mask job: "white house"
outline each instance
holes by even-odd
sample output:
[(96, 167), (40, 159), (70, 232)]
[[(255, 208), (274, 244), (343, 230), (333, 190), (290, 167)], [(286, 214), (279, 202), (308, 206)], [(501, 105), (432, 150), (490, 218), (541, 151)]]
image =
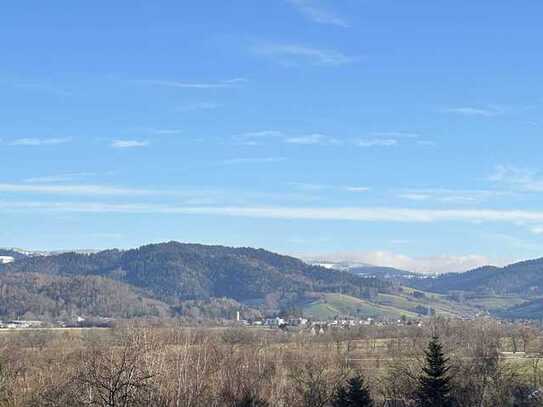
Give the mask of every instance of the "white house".
[(297, 326), (306, 325), (308, 322), (308, 320), (300, 317), (301, 318), (292, 318), (287, 321), (288, 325), (291, 326)]
[(14, 261), (14, 258), (10, 256), (0, 256), (0, 264), (5, 264), (10, 263)]
[(265, 320), (264, 323), (265, 325), (270, 326), (279, 326), (285, 324), (285, 320), (281, 318), (277, 317), (275, 318), (270, 318)]
[(12, 320), (2, 323), (2, 327), (5, 328), (15, 329), (28, 328), (39, 327), (43, 324), (42, 321), (22, 320)]

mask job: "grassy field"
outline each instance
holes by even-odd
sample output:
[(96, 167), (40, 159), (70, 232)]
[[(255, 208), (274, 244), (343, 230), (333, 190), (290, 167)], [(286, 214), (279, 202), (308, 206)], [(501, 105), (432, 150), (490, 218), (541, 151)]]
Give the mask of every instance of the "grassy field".
[(409, 311), (384, 304), (378, 304), (346, 295), (338, 294), (325, 294), (322, 298), (307, 305), (303, 308), (304, 315), (316, 319), (331, 319), (337, 316), (341, 317), (376, 318), (388, 318), (397, 319), (404, 315), (410, 318), (416, 318), (417, 314)]
[(484, 296), (470, 297), (467, 301), (470, 305), (484, 309), (490, 311), (501, 310), (525, 303), (526, 299), (516, 296)]
[(319, 299), (303, 306), (304, 315), (316, 319), (331, 319), (337, 317), (376, 318), (397, 319), (402, 317), (415, 318), (426, 314), (430, 307), (436, 315), (447, 317), (457, 317), (476, 314), (477, 309), (468, 305), (448, 301), (444, 296), (431, 293), (423, 293), (424, 297), (418, 298), (412, 295), (414, 290), (406, 288), (400, 292), (391, 294), (380, 294), (371, 301), (364, 300), (341, 294), (325, 294)]

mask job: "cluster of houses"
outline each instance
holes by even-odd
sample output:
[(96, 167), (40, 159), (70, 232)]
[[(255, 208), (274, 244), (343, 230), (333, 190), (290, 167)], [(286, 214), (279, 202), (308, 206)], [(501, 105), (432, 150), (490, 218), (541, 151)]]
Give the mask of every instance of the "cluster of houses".
[(238, 322), (246, 326), (250, 326), (274, 328), (281, 328), (286, 329), (290, 327), (311, 329), (311, 332), (318, 333), (322, 333), (329, 328), (336, 328), (341, 329), (359, 326), (368, 326), (373, 325), (377, 326), (404, 325), (413, 325), (421, 327), (423, 324), (422, 320), (413, 321), (399, 320), (376, 320), (373, 318), (369, 318), (357, 320), (353, 319), (341, 319), (322, 321), (312, 321), (306, 318), (301, 317), (295, 318), (284, 318), (278, 317), (252, 321), (241, 320), (238, 316)]
[(113, 319), (109, 318), (96, 318), (89, 320), (79, 316), (75, 316), (71, 321), (49, 321), (27, 320), (12, 320), (0, 321), (0, 329), (25, 329), (34, 328), (32, 329), (41, 328), (108, 328), (112, 326)]

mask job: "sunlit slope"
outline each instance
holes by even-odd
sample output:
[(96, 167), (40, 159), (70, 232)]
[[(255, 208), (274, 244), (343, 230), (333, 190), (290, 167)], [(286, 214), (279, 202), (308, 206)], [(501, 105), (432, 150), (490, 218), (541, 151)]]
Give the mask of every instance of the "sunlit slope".
[(478, 311), (473, 308), (465, 305), (451, 303), (442, 296), (430, 293), (424, 293), (424, 298), (414, 298), (407, 288), (404, 293), (392, 294), (379, 294), (372, 300), (361, 299), (342, 294), (324, 294), (318, 300), (305, 304), (302, 308), (305, 316), (317, 319), (328, 319), (338, 317), (369, 318), (384, 318), (397, 319), (403, 316), (408, 318), (425, 317), (433, 314), (451, 317), (471, 316)]

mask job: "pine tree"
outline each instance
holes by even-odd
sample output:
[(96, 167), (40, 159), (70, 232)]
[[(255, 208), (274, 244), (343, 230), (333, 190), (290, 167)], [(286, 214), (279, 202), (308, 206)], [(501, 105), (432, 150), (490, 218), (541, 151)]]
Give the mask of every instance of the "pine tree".
[(346, 386), (340, 386), (332, 403), (333, 407), (373, 407), (374, 405), (370, 395), (369, 390), (365, 384), (362, 376), (356, 375), (347, 382)]
[(419, 384), (416, 393), (418, 407), (452, 407), (452, 400), (450, 396), (450, 381), (448, 360), (444, 355), (441, 344), (438, 337), (434, 336), (430, 342), (425, 353), (426, 364), (423, 368), (423, 372), (419, 378)]
[(349, 402), (349, 396), (346, 388), (347, 387), (342, 385), (337, 390), (333, 400), (332, 401), (332, 406), (335, 407), (345, 407), (350, 405)]

